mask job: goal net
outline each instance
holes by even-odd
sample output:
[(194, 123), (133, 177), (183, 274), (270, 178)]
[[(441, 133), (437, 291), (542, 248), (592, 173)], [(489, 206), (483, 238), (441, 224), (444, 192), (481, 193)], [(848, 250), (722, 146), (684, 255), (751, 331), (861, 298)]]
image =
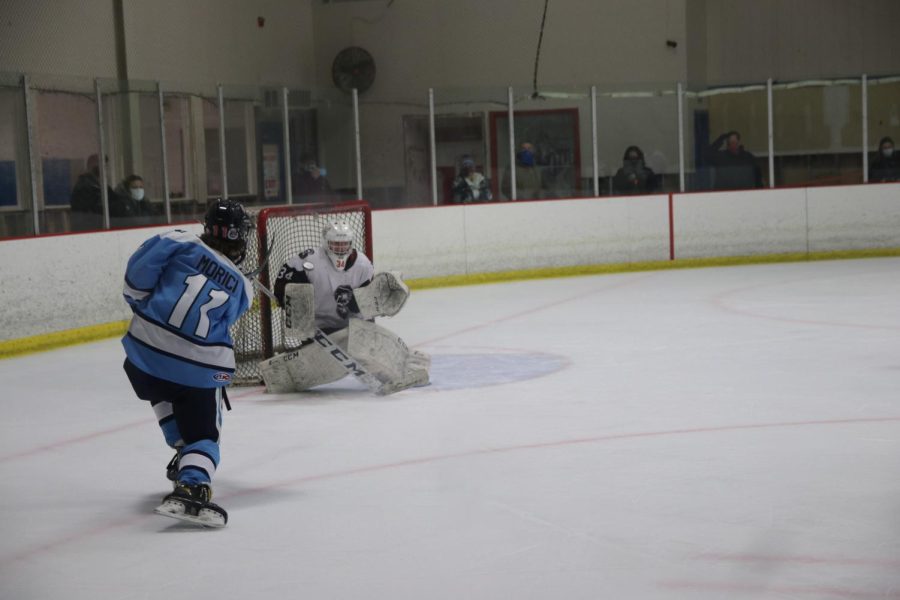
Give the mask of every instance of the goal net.
[[(255, 234), (248, 235), (247, 255), (241, 267), (245, 270), (257, 269), (266, 252), (270, 248), (269, 260), (258, 276), (262, 284), (271, 289), (280, 268), (288, 259), (306, 249), (321, 247), (323, 228), (332, 221), (345, 221), (355, 233), (354, 246), (373, 259), (370, 208), (364, 200), (337, 204), (330, 203), (289, 205), (263, 209), (257, 214)], [(257, 290), (250, 308), (232, 327), (236, 367), (233, 383), (239, 385), (251, 385), (262, 382), (257, 363), (289, 348), (297, 347), (300, 341), (286, 336), (282, 311), (268, 297)]]

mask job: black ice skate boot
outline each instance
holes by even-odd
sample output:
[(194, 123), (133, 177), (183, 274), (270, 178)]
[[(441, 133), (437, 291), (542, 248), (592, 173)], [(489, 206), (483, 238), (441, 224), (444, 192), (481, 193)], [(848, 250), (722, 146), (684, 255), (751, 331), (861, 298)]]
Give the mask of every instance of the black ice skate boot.
[(173, 482), (174, 486), (176, 482), (179, 469), (179, 463), (181, 454), (181, 450), (179, 447), (176, 451), (176, 453), (166, 466), (166, 475), (167, 479)]
[(227, 512), (219, 506), (211, 502), (212, 492), (210, 486), (206, 484), (189, 484), (177, 482), (173, 492), (164, 497), (162, 503), (154, 509), (155, 513), (206, 527), (220, 528), (225, 526), (227, 522)]

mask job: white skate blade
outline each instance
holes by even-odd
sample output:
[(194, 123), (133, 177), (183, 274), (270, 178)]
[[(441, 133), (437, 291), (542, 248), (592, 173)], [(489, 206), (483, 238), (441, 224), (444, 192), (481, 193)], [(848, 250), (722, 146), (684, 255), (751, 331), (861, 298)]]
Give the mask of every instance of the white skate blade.
[(196, 516), (185, 512), (185, 505), (181, 502), (174, 500), (167, 500), (154, 509), (154, 513), (186, 522), (203, 527), (216, 528), (223, 528), (226, 524), (225, 518), (219, 513), (213, 510), (206, 508), (201, 508)]

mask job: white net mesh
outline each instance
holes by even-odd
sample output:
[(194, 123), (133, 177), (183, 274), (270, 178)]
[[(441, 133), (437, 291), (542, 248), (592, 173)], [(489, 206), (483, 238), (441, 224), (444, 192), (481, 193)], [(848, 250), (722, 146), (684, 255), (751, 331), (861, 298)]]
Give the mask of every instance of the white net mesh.
[[(270, 289), (281, 266), (291, 257), (309, 248), (317, 248), (321, 245), (323, 228), (331, 221), (338, 220), (346, 222), (354, 232), (356, 247), (372, 259), (371, 220), (369, 205), (364, 202), (351, 202), (340, 204), (311, 204), (286, 206), (264, 209), (258, 213), (255, 230), (248, 239), (248, 249), (243, 270), (257, 269), (267, 246), (270, 250), (269, 260), (259, 276), (260, 281)], [(239, 385), (252, 385), (261, 382), (258, 362), (275, 354), (299, 345), (299, 340), (286, 337), (282, 311), (262, 293), (256, 292), (252, 306), (231, 329), (237, 366), (233, 383)]]

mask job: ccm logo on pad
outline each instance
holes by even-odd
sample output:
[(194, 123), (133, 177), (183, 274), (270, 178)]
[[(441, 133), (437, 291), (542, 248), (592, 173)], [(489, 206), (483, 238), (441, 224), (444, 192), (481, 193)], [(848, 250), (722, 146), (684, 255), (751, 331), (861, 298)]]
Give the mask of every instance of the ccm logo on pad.
[(225, 382), (230, 381), (231, 377), (228, 373), (220, 372), (213, 375), (213, 377), (214, 381), (221, 382)]

